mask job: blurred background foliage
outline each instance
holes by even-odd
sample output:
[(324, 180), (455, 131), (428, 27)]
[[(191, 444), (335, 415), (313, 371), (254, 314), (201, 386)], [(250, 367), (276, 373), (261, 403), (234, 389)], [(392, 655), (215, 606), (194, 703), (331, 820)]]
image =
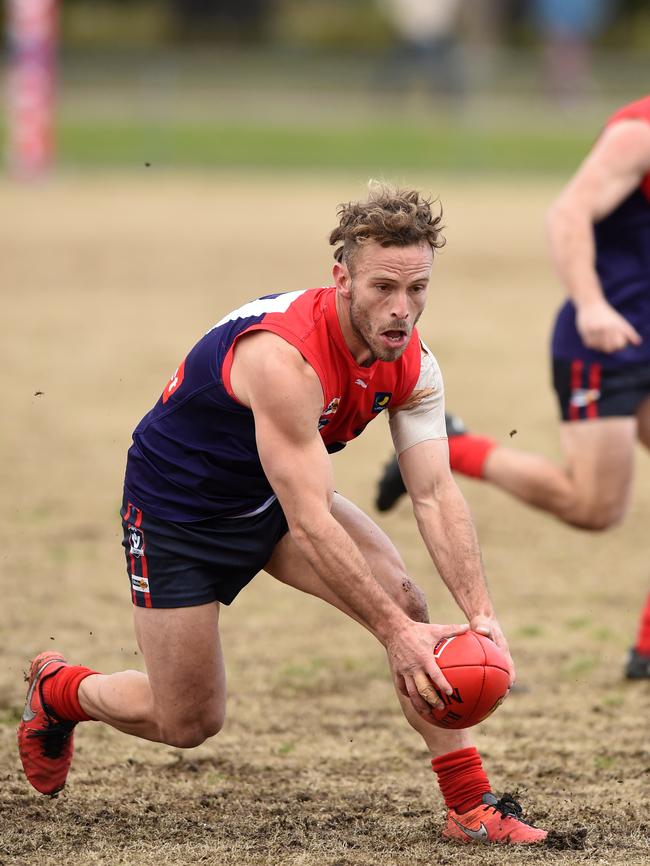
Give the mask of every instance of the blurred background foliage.
[[(57, 114), (58, 162), (70, 166), (135, 166), (147, 161), (158, 167), (180, 166), (367, 170), (374, 172), (429, 168), (436, 170), (566, 172), (573, 168), (611, 109), (647, 91), (650, 44), (650, 2), (642, 0), (423, 0), (418, 4), (448, 9), (446, 22), (431, 23), (430, 32), (410, 33), (402, 11), (419, 0), (109, 0), (61, 0)], [(562, 15), (574, 4), (583, 31), (558, 35), (548, 24), (551, 15)], [(2, 73), (6, 76), (12, 51), (5, 49)]]

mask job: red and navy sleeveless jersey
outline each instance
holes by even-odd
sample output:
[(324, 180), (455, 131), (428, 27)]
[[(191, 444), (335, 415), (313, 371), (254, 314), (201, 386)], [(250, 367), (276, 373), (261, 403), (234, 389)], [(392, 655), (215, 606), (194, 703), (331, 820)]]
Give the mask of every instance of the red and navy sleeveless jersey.
[[(575, 324), (576, 311), (572, 302), (568, 300), (559, 311), (552, 339), (552, 353), (555, 358), (568, 360), (577, 359), (610, 367), (626, 364), (650, 363), (650, 172), (643, 177), (639, 186), (610, 214), (594, 226), (596, 253), (596, 269), (607, 301), (636, 328), (644, 341), (638, 346), (628, 346), (617, 352), (610, 354), (588, 349), (582, 342)], [(613, 114), (607, 122), (606, 127), (625, 119), (641, 119), (650, 123), (650, 95), (623, 107)]]
[(136, 427), (127, 460), (125, 491), (129, 501), (142, 510), (165, 520), (190, 522), (217, 516), (232, 517), (260, 509), (274, 494), (263, 470), (256, 447), (253, 413), (234, 398), (229, 382), (235, 343), (243, 334), (260, 329), (274, 332), (296, 347), (317, 373), (323, 390), (323, 408), (319, 423), (319, 432), (329, 453), (336, 451), (361, 433), (369, 422), (388, 407), (403, 403), (413, 391), (420, 372), (420, 340), (415, 330), (404, 354), (395, 362), (376, 361), (367, 367), (357, 365), (344, 339), (336, 310), (336, 289), (331, 287), (266, 296), (253, 301), (225, 316), (196, 344), (172, 376), (155, 406)]

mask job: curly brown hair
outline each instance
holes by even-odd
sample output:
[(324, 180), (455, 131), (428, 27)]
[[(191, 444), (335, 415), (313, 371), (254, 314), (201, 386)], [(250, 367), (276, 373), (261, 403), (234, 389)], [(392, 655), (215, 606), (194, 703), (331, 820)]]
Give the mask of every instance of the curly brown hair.
[(369, 195), (367, 201), (342, 203), (337, 210), (339, 225), (330, 233), (329, 240), (331, 245), (341, 244), (334, 250), (334, 258), (340, 262), (345, 262), (350, 268), (356, 249), (369, 240), (373, 240), (384, 246), (403, 246), (426, 243), (434, 250), (441, 248), (446, 242), (441, 232), (442, 208), (435, 217), (431, 210), (432, 200), (423, 197), (418, 190), (400, 189), (385, 183), (374, 181), (369, 184)]

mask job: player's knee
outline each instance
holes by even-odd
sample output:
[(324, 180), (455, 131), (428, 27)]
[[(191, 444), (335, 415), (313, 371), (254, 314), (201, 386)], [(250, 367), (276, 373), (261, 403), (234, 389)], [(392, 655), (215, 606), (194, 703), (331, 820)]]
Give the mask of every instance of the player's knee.
[(609, 529), (619, 524), (622, 520), (623, 516), (623, 512), (613, 511), (602, 511), (588, 514), (581, 525), (581, 528), (595, 532), (601, 532)]
[(426, 599), (421, 589), (408, 577), (404, 576), (401, 581), (400, 593), (398, 602), (400, 606), (411, 619), (418, 622), (428, 622), (428, 611)]
[(575, 508), (567, 515), (567, 522), (581, 529), (594, 532), (601, 532), (616, 526), (622, 521), (626, 511), (626, 504), (618, 501), (605, 502), (594, 501)]
[(165, 744), (180, 748), (193, 748), (200, 745), (219, 732), (222, 728), (225, 720), (223, 712), (216, 709), (211, 712), (185, 719), (177, 719), (162, 724), (162, 739)]

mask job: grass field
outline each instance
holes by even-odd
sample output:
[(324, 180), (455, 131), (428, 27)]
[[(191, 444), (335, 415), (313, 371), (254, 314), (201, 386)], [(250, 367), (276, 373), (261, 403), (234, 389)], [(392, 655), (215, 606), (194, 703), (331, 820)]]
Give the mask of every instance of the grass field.
[[(32, 791), (20, 771), (14, 732), (24, 697), (23, 673), (32, 654), (51, 647), (102, 671), (143, 667), (133, 637), (118, 515), (125, 455), (133, 427), (155, 400), (186, 349), (231, 307), (261, 294), (327, 283), (331, 259), (326, 240), (338, 202), (363, 195), (365, 175), (288, 176), (158, 173), (155, 166), (123, 175), (68, 175), (31, 188), (0, 182), (0, 253), (3, 269), (1, 480), (0, 864), (213, 864), (217, 866), (396, 866), (400, 864), (642, 864), (650, 859), (648, 810), (650, 688), (621, 680), (622, 664), (648, 584), (647, 528), (650, 505), (650, 465), (640, 453), (634, 499), (625, 525), (601, 536), (573, 531), (479, 483), (461, 482), (476, 519), (495, 601), (518, 667), (520, 687), (492, 718), (474, 731), (496, 792), (517, 791), (533, 820), (558, 832), (556, 847), (531, 851), (456, 847), (438, 838), (444, 812), (425, 751), (399, 714), (379, 645), (345, 617), (261, 574), (222, 617), (230, 696), (227, 726), (217, 738), (190, 752), (142, 742), (92, 723), (79, 726), (75, 759), (66, 790), (53, 800)], [(542, 213), (559, 184), (548, 179), (505, 181), (404, 172), (398, 176), (442, 197), (449, 243), (435, 264), (433, 288), (421, 329), (445, 371), (448, 405), (472, 427), (518, 446), (558, 456), (555, 413), (546, 360), (549, 323), (561, 295), (546, 261), (541, 230)], [(390, 451), (387, 427), (382, 419), (334, 460), (338, 489), (371, 513), (375, 477)], [(434, 621), (455, 621), (457, 613), (427, 557), (406, 502), (377, 520), (398, 544), (413, 577), (425, 590)]]
[(287, 120), (274, 124), (259, 120), (247, 122), (237, 118), (219, 119), (208, 114), (202, 121), (191, 119), (170, 124), (163, 118), (140, 117), (137, 121), (115, 118), (85, 120), (72, 117), (62, 124), (59, 133), (59, 150), (62, 164), (77, 167), (141, 167), (145, 161), (159, 167), (199, 167), (283, 169), (325, 169), (385, 172), (438, 169), (445, 172), (569, 173), (589, 147), (596, 127), (532, 129), (515, 125), (467, 125), (445, 115), (397, 118), (382, 117), (364, 118), (359, 123), (349, 119), (345, 124)]

